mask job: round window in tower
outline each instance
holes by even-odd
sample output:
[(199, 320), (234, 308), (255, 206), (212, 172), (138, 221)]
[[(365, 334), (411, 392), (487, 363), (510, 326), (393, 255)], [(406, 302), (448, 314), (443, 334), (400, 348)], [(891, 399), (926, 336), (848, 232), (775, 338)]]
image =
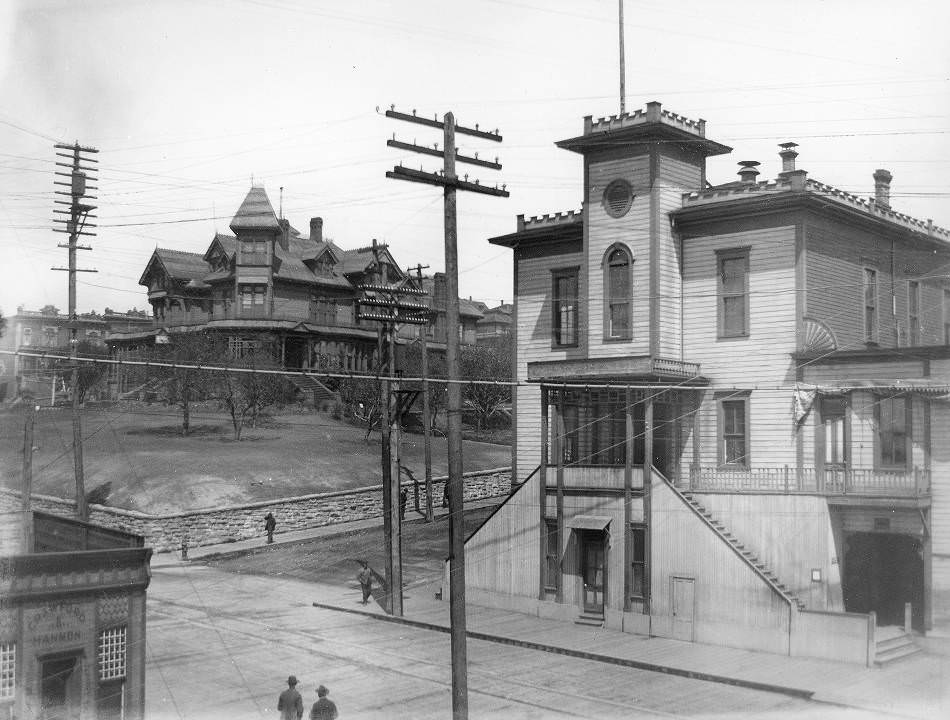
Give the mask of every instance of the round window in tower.
[(606, 211), (611, 217), (618, 218), (622, 217), (630, 210), (634, 197), (633, 189), (628, 181), (621, 179), (615, 179), (608, 184), (603, 193), (603, 205)]

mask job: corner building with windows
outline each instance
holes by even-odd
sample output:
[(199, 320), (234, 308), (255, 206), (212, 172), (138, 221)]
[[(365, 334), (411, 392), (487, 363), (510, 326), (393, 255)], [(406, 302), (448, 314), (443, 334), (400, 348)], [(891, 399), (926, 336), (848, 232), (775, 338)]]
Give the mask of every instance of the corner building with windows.
[(513, 495), (466, 543), (466, 581), (470, 600), (641, 634), (869, 664), (914, 652), (913, 636), (950, 623), (950, 301), (950, 231), (891, 209), (888, 172), (878, 170), (866, 199), (814, 180), (796, 166), (796, 144), (782, 143), (773, 179), (759, 180), (758, 162), (741, 161), (738, 181), (713, 186), (706, 178), (706, 159), (732, 150), (706, 137), (705, 121), (683, 118), (651, 101), (644, 110), (584, 123), (583, 134), (556, 144), (584, 158), (583, 210), (518, 220), (516, 232), (489, 241), (513, 249), (516, 363)]
[(153, 550), (146, 548), (142, 537), (69, 518), (38, 512), (11, 511), (0, 507), (0, 716), (7, 718), (80, 718), (84, 720), (140, 720), (145, 714), (145, 657), (146, 591), (150, 578), (149, 561)]

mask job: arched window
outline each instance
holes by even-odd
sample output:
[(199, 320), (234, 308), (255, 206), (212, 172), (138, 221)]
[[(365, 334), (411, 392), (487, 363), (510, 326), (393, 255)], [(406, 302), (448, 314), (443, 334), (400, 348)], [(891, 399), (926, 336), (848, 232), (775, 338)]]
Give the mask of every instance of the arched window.
[(630, 339), (632, 335), (632, 259), (628, 250), (621, 246), (614, 246), (607, 252), (604, 264), (604, 284), (606, 307), (605, 334), (608, 339)]

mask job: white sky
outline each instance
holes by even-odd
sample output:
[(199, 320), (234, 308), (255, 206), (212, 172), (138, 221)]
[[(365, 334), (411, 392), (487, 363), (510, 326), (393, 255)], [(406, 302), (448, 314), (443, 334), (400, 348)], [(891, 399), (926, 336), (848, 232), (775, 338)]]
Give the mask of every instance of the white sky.
[[(284, 185), (284, 215), (303, 233), (311, 216), (323, 216), (325, 233), (346, 249), (385, 240), (400, 264), (443, 267), (441, 192), (432, 187), (385, 179), (384, 172), (398, 163), (435, 170), (441, 161), (388, 149), (386, 138), (441, 144), (440, 132), (386, 119), (375, 107), (440, 115), (453, 109), (459, 124), (501, 129), (502, 145), (459, 138), (461, 151), (500, 157), (504, 170), (467, 169), (484, 183), (507, 182), (510, 199), (459, 193), (460, 294), (493, 303), (512, 297), (510, 251), (487, 244), (486, 238), (515, 230), (515, 217), (580, 208), (581, 156), (554, 148), (554, 141), (581, 134), (583, 115), (604, 116), (618, 112), (617, 0), (419, 0), (342, 2), (321, 0), (31, 0), (0, 3), (0, 308), (6, 314), (51, 303), (66, 310), (66, 275), (49, 269), (66, 261), (62, 235), (52, 233), (54, 139), (100, 148), (99, 236), (89, 239), (94, 251), (80, 253), (80, 266), (100, 270), (79, 277), (78, 310), (147, 307), (145, 290), (136, 283), (155, 245), (203, 253), (217, 229), (224, 232), (253, 179), (263, 181), (276, 209)], [(634, 109), (656, 99), (672, 112), (707, 120), (707, 136), (735, 148), (733, 154), (709, 161), (711, 183), (734, 181), (737, 160), (760, 160), (763, 179), (779, 172), (778, 142), (800, 142), (798, 165), (814, 178), (863, 195), (873, 194), (872, 171), (880, 166), (893, 172), (892, 205), (899, 210), (950, 227), (950, 4), (936, 0), (745, 2), (626, 0), (627, 108)]]

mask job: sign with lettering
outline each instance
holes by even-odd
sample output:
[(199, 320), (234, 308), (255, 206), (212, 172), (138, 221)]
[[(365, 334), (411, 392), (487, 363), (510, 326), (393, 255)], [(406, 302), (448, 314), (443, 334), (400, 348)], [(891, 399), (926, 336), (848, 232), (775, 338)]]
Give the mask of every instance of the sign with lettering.
[(29, 608), (24, 611), (24, 628), (27, 643), (31, 643), (36, 650), (82, 646), (90, 639), (94, 618), (90, 610), (80, 603), (51, 603), (37, 608)]

